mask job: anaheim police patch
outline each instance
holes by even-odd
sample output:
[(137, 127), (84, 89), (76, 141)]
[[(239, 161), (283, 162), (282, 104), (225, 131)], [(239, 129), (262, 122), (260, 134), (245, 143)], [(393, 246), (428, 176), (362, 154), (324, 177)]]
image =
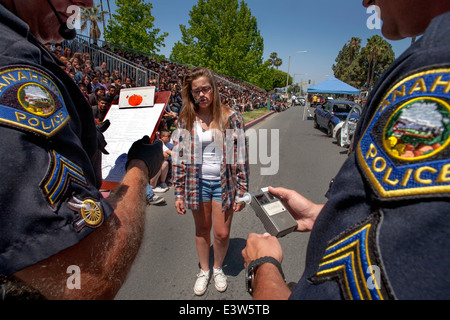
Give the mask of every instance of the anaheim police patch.
[(68, 122), (69, 116), (62, 96), (58, 88), (48, 75), (42, 71), (29, 66), (8, 66), (10, 67), (0, 69), (0, 123), (20, 130), (24, 130), (48, 137), (53, 135)]
[(357, 150), (357, 158), (359, 164), (372, 186), (376, 194), (383, 200), (395, 199), (414, 198), (426, 196), (447, 196), (450, 189), (450, 68), (438, 68), (412, 74), (395, 85), (383, 99), (358, 145)]

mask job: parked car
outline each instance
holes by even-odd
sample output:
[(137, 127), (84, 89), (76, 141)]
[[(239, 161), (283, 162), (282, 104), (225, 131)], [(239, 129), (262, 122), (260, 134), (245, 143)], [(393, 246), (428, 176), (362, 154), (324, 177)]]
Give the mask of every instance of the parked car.
[(350, 111), (345, 121), (341, 121), (334, 127), (333, 134), (333, 138), (337, 139), (337, 144), (342, 147), (349, 147), (355, 131), (363, 107), (359, 104), (355, 104)]
[(294, 102), (295, 105), (299, 105), (304, 106), (306, 103), (306, 99), (303, 97), (296, 97), (296, 98)]
[(341, 121), (345, 121), (348, 115), (352, 108), (357, 103), (350, 101), (329, 100), (324, 103), (320, 105), (318, 105), (314, 111), (314, 127), (318, 128), (322, 127), (327, 129), (328, 136), (332, 137), (335, 126)]

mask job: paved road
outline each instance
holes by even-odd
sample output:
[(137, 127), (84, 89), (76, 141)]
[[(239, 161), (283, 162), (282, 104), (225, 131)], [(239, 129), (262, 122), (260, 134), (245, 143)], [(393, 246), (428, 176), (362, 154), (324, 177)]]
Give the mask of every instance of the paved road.
[[(184, 217), (177, 214), (174, 208), (173, 188), (163, 195), (168, 203), (163, 206), (148, 206), (144, 240), (127, 280), (115, 298), (119, 300), (191, 300), (195, 301), (210, 300), (249, 300), (250, 296), (245, 292), (243, 260), (241, 253), (250, 232), (265, 233), (263, 226), (249, 206), (234, 215), (231, 236), (230, 248), (224, 262), (224, 271), (228, 276), (228, 290), (223, 293), (217, 293), (212, 280), (206, 293), (201, 297), (195, 296), (193, 292), (195, 277), (199, 267), (195, 246), (193, 217), (189, 211)], [(267, 141), (268, 151), (266, 152), (256, 144), (251, 145), (257, 149), (257, 161), (250, 166), (250, 191), (253, 192), (264, 186), (281, 186), (294, 189), (315, 202), (322, 202), (326, 200), (324, 196), (330, 181), (336, 174), (346, 157), (346, 149), (338, 147), (325, 133), (314, 128), (311, 118), (303, 120), (304, 107), (297, 106), (277, 114), (273, 114), (247, 131), (257, 133), (258, 141)], [(288, 282), (298, 282), (304, 267), (304, 260), (309, 234), (292, 233), (280, 239), (284, 252), (283, 269)], [(262, 168), (277, 174), (261, 175)], [(272, 137), (276, 137), (278, 131), (279, 137), (274, 144), (270, 143)], [(264, 133), (267, 133), (267, 139), (264, 140)], [(274, 155), (270, 154), (273, 148)]]

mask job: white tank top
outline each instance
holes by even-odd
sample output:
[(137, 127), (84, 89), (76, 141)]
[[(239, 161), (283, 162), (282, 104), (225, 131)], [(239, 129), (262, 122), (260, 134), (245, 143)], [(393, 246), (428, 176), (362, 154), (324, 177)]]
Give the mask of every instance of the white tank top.
[(213, 180), (220, 180), (220, 170), (222, 158), (223, 148), (222, 146), (217, 146), (213, 140), (212, 133), (215, 131), (211, 130), (204, 131), (201, 127), (200, 122), (197, 122), (197, 131), (199, 136), (199, 140), (202, 146), (202, 161), (200, 166), (199, 175), (200, 179)]

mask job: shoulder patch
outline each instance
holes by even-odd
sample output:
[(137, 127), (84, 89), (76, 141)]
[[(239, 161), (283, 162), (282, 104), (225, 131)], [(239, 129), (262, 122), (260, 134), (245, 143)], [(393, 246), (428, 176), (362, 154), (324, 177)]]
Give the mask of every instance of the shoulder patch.
[(21, 130), (31, 132), (46, 137), (51, 137), (68, 122), (69, 116), (60, 91), (51, 77), (42, 71), (36, 68), (28, 66), (10, 66), (5, 68), (0, 68), (0, 124), (15, 128)]
[(50, 162), (48, 171), (46, 176), (41, 183), (40, 187), (49, 205), (55, 212), (61, 202), (66, 194), (71, 182), (77, 183), (81, 185), (87, 186), (87, 182), (84, 176), (82, 168), (53, 150), (50, 153)]
[(386, 275), (378, 247), (377, 240), (377, 236), (383, 217), (381, 212), (375, 212), (369, 216), (366, 220), (357, 225), (352, 227), (329, 242), (317, 272), (314, 276), (309, 279), (313, 284), (319, 284), (328, 281), (337, 281), (339, 285), (344, 298), (348, 300), (388, 300), (396, 299)]
[(357, 161), (379, 199), (384, 200), (397, 200), (410, 198), (431, 197), (448, 197), (450, 189), (450, 68), (438, 68), (414, 73), (395, 84), (381, 102), (370, 123), (357, 146)]

